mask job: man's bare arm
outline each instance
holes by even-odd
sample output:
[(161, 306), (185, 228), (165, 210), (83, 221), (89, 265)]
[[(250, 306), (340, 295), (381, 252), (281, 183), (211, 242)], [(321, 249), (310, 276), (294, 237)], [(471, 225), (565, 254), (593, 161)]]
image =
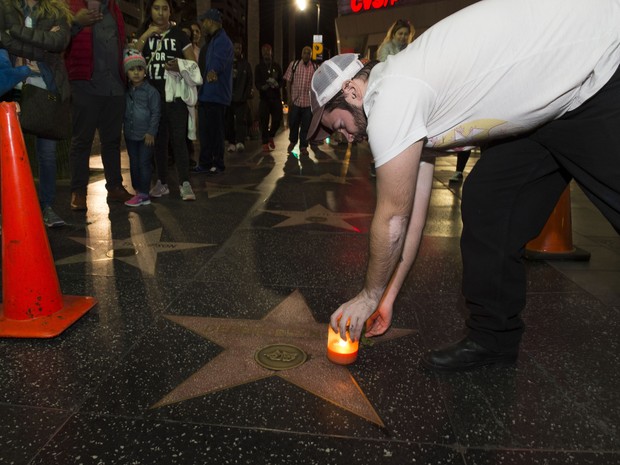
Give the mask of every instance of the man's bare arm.
[[(357, 341), (367, 319), (375, 312), (380, 301), (402, 255), (412, 212), (416, 215), (415, 224), (424, 223), (428, 201), (423, 195), (419, 200), (426, 205), (414, 209), (423, 141), (418, 141), (391, 160), (377, 169), (377, 205), (370, 232), (370, 255), (364, 288), (356, 297), (341, 306), (332, 315), (330, 323), (334, 329), (339, 329), (341, 336), (345, 335), (348, 327), (351, 338)], [(429, 168), (422, 169), (425, 178), (424, 184), (428, 176)], [(429, 174), (432, 181), (432, 168)]]
[(367, 326), (366, 336), (370, 337), (383, 334), (389, 327), (391, 323), (394, 302), (417, 256), (427, 215), (432, 188), (434, 166), (435, 158), (421, 162), (418, 174), (418, 179), (411, 216), (401, 257), (382, 297), (377, 309), (368, 321)]

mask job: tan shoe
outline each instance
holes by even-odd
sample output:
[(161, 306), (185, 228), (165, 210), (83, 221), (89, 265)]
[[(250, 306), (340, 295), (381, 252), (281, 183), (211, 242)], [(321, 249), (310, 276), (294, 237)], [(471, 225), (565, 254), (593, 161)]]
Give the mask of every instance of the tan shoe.
[(125, 202), (130, 200), (133, 196), (121, 185), (115, 187), (108, 191), (107, 200), (113, 202)]
[(70, 206), (72, 210), (77, 211), (82, 211), (87, 210), (86, 195), (85, 193), (77, 191), (71, 192), (71, 201)]

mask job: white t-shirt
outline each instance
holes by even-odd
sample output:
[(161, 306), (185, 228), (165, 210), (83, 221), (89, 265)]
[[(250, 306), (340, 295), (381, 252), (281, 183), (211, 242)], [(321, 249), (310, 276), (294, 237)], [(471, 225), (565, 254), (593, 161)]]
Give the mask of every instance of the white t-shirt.
[(426, 147), (442, 150), (478, 145), (478, 141), (519, 134), (552, 120), (577, 107), (594, 94), (610, 79), (620, 63), (620, 0), (484, 0), (454, 14), (432, 27), (400, 53), (375, 66), (371, 72), (364, 100), (364, 109), (368, 117), (367, 131), (376, 166), (384, 164), (415, 142), (427, 138)]

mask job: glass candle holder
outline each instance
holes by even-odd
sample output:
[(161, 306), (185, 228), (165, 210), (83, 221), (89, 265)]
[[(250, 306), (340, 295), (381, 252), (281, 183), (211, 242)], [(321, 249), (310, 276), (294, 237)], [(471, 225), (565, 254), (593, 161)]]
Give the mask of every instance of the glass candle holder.
[(335, 331), (328, 324), (327, 358), (333, 363), (341, 365), (347, 365), (353, 363), (357, 358), (359, 347), (359, 341), (352, 342), (348, 332), (346, 334), (347, 340), (341, 338), (339, 333)]

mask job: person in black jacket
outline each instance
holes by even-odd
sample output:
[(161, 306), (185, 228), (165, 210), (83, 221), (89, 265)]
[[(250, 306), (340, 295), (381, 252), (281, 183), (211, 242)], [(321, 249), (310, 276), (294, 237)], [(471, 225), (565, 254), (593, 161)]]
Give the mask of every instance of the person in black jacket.
[(272, 47), (268, 44), (264, 44), (261, 48), (262, 61), (255, 67), (255, 84), (260, 93), (259, 112), (259, 119), (262, 142), (262, 148), (264, 152), (269, 152), (275, 149), (274, 137), (280, 127), (282, 120), (282, 98), (281, 91), (283, 80), (283, 75), (281, 67), (273, 61), (272, 54)]

